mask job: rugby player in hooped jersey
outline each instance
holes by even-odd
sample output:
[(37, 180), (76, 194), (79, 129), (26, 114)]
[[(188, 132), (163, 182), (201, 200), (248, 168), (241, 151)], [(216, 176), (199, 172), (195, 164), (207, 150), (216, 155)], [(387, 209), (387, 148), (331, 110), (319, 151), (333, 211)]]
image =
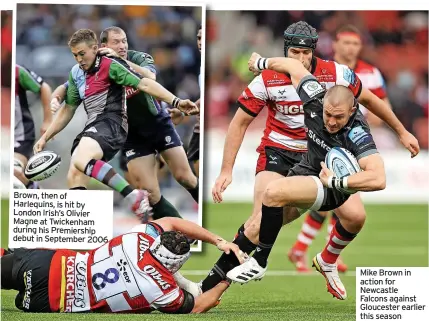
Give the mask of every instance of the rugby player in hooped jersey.
[(71, 151), (72, 156), (68, 176), (69, 189), (84, 189), (89, 176), (107, 185), (121, 194), (130, 208), (139, 216), (146, 217), (150, 211), (147, 192), (135, 189), (107, 163), (116, 154), (126, 141), (128, 128), (125, 97), (126, 86), (140, 90), (177, 107), (192, 110), (197, 108), (195, 104), (188, 100), (180, 100), (155, 81), (144, 77), (137, 73), (126, 63), (121, 59), (105, 57), (98, 54), (97, 38), (94, 32), (88, 29), (80, 29), (73, 34), (69, 42), (69, 46), (78, 64), (74, 66), (70, 72), (65, 106), (59, 112), (56, 118), (46, 132), (34, 146), (34, 153), (40, 152), (49, 140), (65, 128), (72, 118), (78, 106), (83, 102), (88, 115), (88, 120), (83, 130), (74, 140)]
[[(238, 99), (239, 108), (230, 124), (226, 137), (221, 171), (212, 190), (214, 202), (222, 202), (222, 194), (232, 181), (232, 171), (237, 154), (247, 129), (250, 124), (263, 108), (267, 107), (269, 111), (264, 135), (257, 150), (260, 155), (257, 163), (256, 170), (253, 211), (249, 219), (239, 229), (234, 241), (242, 251), (249, 253), (255, 250), (258, 241), (261, 218), (262, 197), (266, 188), (270, 182), (287, 176), (291, 168), (301, 160), (303, 153), (307, 153), (307, 143), (304, 122), (304, 113), (303, 104), (294, 87), (288, 75), (271, 70), (264, 70), (261, 74), (254, 78)], [(314, 56), (314, 51), (318, 38), (316, 30), (305, 22), (301, 21), (288, 26), (284, 34), (284, 50), (285, 56), (300, 61), (307, 71), (313, 74), (324, 88), (330, 88), (335, 85), (341, 85), (349, 88), (357, 100), (378, 116), (397, 132), (403, 145), (415, 156), (419, 151), (418, 141), (403, 126), (385, 103), (368, 90), (363, 88), (359, 78), (346, 66), (340, 65), (332, 61), (323, 60)], [(205, 279), (200, 284), (202, 291), (206, 291), (225, 278), (227, 272), (238, 264), (234, 257), (223, 254)], [(358, 193), (354, 194), (348, 200), (338, 211), (343, 215), (358, 217), (363, 223), (366, 214)], [(284, 222), (288, 222), (287, 214)]]
[[(347, 66), (355, 72), (362, 82), (363, 88), (366, 88), (390, 106), (385, 87), (385, 83), (380, 71), (374, 66), (360, 59), (359, 55), (362, 48), (362, 41), (360, 32), (355, 26), (351, 25), (340, 26), (336, 33), (333, 45), (334, 55), (334, 61)], [(288, 253), (289, 259), (295, 264), (297, 271), (304, 272), (310, 271), (306, 264), (308, 249), (322, 227), (326, 217), (327, 212), (321, 212), (311, 211), (307, 215), (304, 221), (295, 243)], [(366, 118), (370, 126), (380, 124), (381, 120), (373, 114), (368, 112), (362, 105), (360, 109)], [(328, 233), (327, 239), (329, 240), (329, 235), (336, 223), (337, 217), (333, 211), (327, 229)], [(337, 262), (338, 271), (343, 272), (347, 271), (348, 267), (339, 256)]]
[(11, 253), (7, 252), (1, 259), (1, 288), (19, 291), (15, 301), (17, 308), (26, 312), (97, 312), (112, 313), (116, 312), (141, 313), (149, 313), (155, 310), (165, 313), (173, 313), (180, 314), (205, 312), (216, 305), (220, 296), (230, 285), (229, 280), (219, 284), (210, 291), (196, 297), (184, 289), (180, 288), (175, 281), (174, 275), (188, 259), (190, 255), (190, 245), (186, 238), (198, 239), (214, 245), (226, 253), (233, 252), (242, 263), (245, 258), (237, 245), (228, 242), (192, 222), (177, 218), (163, 218), (147, 224), (138, 225), (129, 232), (114, 238), (97, 249), (84, 252), (62, 249), (55, 250), (41, 249), (16, 249)]

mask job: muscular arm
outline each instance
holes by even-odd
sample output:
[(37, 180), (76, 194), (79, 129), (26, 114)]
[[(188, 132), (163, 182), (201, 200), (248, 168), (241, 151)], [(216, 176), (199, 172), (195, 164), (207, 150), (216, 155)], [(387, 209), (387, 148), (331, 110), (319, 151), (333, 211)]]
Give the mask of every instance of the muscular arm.
[(276, 71), (282, 73), (288, 73), (291, 78), (293, 86), (296, 88), (300, 82), (302, 78), (306, 76), (306, 75), (310, 75), (310, 72), (304, 67), (302, 63), (295, 59), (289, 58), (278, 57), (274, 58), (268, 58), (267, 63), (268, 69)]
[(191, 313), (203, 313), (209, 311), (209, 310), (217, 305), (217, 302), (221, 296), (227, 289), (230, 285), (225, 282), (222, 282), (218, 284), (213, 288), (203, 293), (197, 297), (195, 298), (195, 302), (194, 307)]
[(254, 119), (254, 117), (248, 114), (239, 108), (236, 113), (229, 126), (226, 136), (225, 140), (221, 172), (226, 173), (232, 173), (233, 168), (238, 152), (243, 140), (246, 131), (249, 126)]
[(57, 134), (64, 129), (73, 117), (75, 113), (76, 109), (76, 108), (65, 104), (64, 108), (61, 108), (57, 116), (48, 128), (44, 135), (46, 142), (48, 141)]
[(44, 122), (48, 124), (52, 123), (52, 114), (50, 108), (50, 104), (52, 92), (51, 87), (45, 82), (43, 82), (41, 86), (40, 92), (40, 96), (43, 108)]
[(154, 97), (171, 105), (172, 105), (173, 100), (177, 97), (174, 95), (164, 87), (157, 82), (151, 79), (146, 78), (142, 78), (138, 84), (136, 88)]
[(63, 85), (65, 84), (61, 84), (55, 89), (51, 96), (51, 100), (52, 99), (56, 98), (60, 104), (61, 103), (64, 101), (67, 92), (67, 88)]
[(156, 80), (156, 74), (149, 70), (149, 69), (136, 64), (128, 60), (125, 60), (127, 64), (137, 72), (143, 76), (143, 77), (148, 78), (152, 80)]
[(384, 163), (382, 158), (379, 153), (360, 158), (358, 162), (360, 166), (363, 171), (349, 176), (347, 182), (348, 188), (355, 190), (364, 191), (372, 191), (383, 190), (386, 186), (386, 178), (385, 174)]
[(217, 246), (220, 242), (224, 242), (223, 238), (214, 234), (200, 226), (188, 220), (170, 217), (166, 217), (153, 221), (162, 227), (166, 231), (179, 231), (181, 232), (190, 238), (200, 240)]
[(379, 98), (369, 90), (363, 87), (361, 94), (358, 99), (359, 103), (363, 105), (371, 112), (382, 120), (392, 128), (397, 134), (399, 136), (407, 132), (407, 131), (403, 125), (392, 111), (390, 104), (383, 100)]

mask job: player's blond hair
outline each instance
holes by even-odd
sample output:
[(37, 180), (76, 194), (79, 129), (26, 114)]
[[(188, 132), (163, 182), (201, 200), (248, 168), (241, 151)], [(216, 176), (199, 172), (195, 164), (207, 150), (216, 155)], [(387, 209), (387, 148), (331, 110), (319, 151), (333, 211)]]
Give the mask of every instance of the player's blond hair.
[(79, 44), (83, 42), (84, 42), (89, 46), (96, 45), (98, 41), (96, 35), (94, 31), (90, 29), (79, 29), (72, 35), (68, 43), (69, 48), (70, 47), (74, 47)]

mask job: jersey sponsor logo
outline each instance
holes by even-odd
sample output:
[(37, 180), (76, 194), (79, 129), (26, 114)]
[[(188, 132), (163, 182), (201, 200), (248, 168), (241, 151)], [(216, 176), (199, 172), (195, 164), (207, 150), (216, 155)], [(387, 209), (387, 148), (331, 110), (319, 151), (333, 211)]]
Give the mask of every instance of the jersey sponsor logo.
[(32, 290), (32, 270), (29, 270), (25, 272), (24, 271), (23, 280), (24, 278), (25, 290), (23, 299), (22, 304), (24, 308), (28, 309), (30, 308), (30, 304), (31, 298), (30, 298)]
[(267, 86), (275, 85), (279, 85), (287, 83), (286, 82), (286, 81), (282, 79), (270, 79), (268, 80), (267, 81)]
[(87, 287), (87, 267), (86, 263), (81, 261), (76, 266), (76, 286), (74, 304), (77, 307), (81, 308), (85, 308), (86, 307), (85, 300), (85, 290)]
[(94, 127), (90, 127), (90, 128), (85, 131), (88, 132), (92, 132), (97, 133), (97, 129)]
[(149, 241), (146, 239), (140, 234), (138, 235), (139, 239), (139, 260), (140, 262), (143, 258), (144, 254), (149, 247)]
[(172, 140), (171, 136), (166, 136), (165, 138), (166, 144), (167, 145), (165, 146), (170, 145), (173, 143)]
[(158, 283), (161, 288), (161, 289), (165, 290), (171, 287), (171, 286), (169, 283), (162, 279), (163, 277), (163, 276), (160, 272), (156, 270), (156, 268), (151, 265), (146, 265), (143, 269), (143, 271), (147, 273), (149, 275)]
[(129, 274), (128, 276), (127, 267), (128, 263), (124, 260), (122, 259), (121, 258), (119, 262), (117, 262), (117, 266), (119, 267), (119, 270), (122, 274), (124, 278), (127, 283), (131, 283), (131, 280)]
[(140, 92), (139, 90), (132, 87), (126, 87), (125, 94), (126, 92), (126, 98), (128, 99)]
[(352, 128), (349, 133), (348, 136), (353, 143), (357, 144), (358, 142), (360, 143), (367, 137), (369, 137), (369, 134), (361, 127), (363, 126), (357, 126), (359, 127)]
[(74, 302), (75, 296), (75, 269), (74, 271), (75, 263), (75, 257), (73, 256), (68, 256), (66, 262), (66, 288), (65, 286), (66, 294), (66, 303), (65, 312), (72, 312), (73, 300)]
[(310, 114), (311, 118), (313, 118), (317, 117), (317, 114), (315, 112), (311, 112)]
[(304, 112), (303, 105), (286, 105), (276, 104), (276, 109), (281, 113), (287, 115), (292, 115), (303, 114)]
[(318, 145), (327, 151), (330, 151), (331, 149), (325, 142), (324, 140), (319, 138), (310, 128), (308, 131), (308, 138), (309, 138)]
[(286, 91), (286, 89), (280, 90), (279, 88), (278, 92), (280, 95), (284, 95)]
[(310, 98), (312, 98), (321, 93), (325, 90), (324, 89), (319, 82), (313, 80), (305, 83), (304, 84), (302, 88), (304, 88), (303, 89), (309, 97)]

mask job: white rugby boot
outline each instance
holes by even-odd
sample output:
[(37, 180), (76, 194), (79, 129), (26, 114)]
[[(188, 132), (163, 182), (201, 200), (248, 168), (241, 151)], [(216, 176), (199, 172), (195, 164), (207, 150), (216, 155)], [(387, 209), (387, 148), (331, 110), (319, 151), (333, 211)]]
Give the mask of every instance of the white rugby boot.
[(321, 253), (318, 253), (313, 259), (313, 267), (315, 267), (317, 271), (323, 275), (326, 281), (327, 287), (327, 291), (333, 295), (336, 298), (340, 300), (346, 300), (347, 296), (346, 290), (342, 282), (339, 277), (337, 266), (336, 264), (329, 264), (324, 262), (321, 256)]
[(268, 269), (260, 266), (256, 260), (252, 256), (241, 265), (236, 267), (227, 273), (227, 277), (233, 281), (244, 284), (252, 280), (261, 280), (264, 276), (267, 270)]

